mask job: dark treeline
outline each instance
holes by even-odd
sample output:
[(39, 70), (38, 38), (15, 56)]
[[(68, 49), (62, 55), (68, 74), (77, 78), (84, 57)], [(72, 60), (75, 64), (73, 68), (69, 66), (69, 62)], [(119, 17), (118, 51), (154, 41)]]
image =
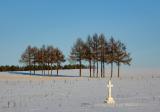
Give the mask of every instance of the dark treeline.
[[(7, 65), (5, 66), (0, 66), (0, 72), (11, 71), (29, 71), (30, 70), (34, 71), (34, 69), (37, 70), (41, 70), (42, 67), (41, 66), (37, 66), (37, 64), (34, 68), (34, 66), (23, 66), (25, 67), (12, 65), (11, 66)], [(59, 69), (79, 69), (80, 67), (78, 64), (74, 65), (69, 64), (67, 65), (61, 66), (63, 65), (59, 66)], [(44, 69), (49, 70), (47, 69), (52, 70), (50, 68), (52, 67), (48, 66), (44, 66)], [(56, 70), (57, 67), (54, 65), (53, 67), (52, 65), (53, 70)], [(87, 66), (83, 65), (82, 66), (83, 69), (87, 69)]]
[[(24, 71), (24, 67), (22, 67), (11, 65), (12, 66), (7, 65), (5, 66), (0, 66), (0, 70), (1, 72), (6, 71)], [(26, 70), (27, 70), (27, 69), (26, 68)]]
[(80, 67), (79, 72), (79, 76), (82, 76), (81, 71), (82, 60), (87, 61), (88, 61), (89, 65), (90, 78), (91, 77), (99, 77), (98, 75), (99, 73), (99, 63), (100, 65), (100, 77), (106, 77), (105, 76), (105, 65), (107, 64), (111, 64), (111, 77), (110, 75), (111, 79), (113, 75), (113, 64), (115, 63), (118, 67), (118, 78), (119, 76), (119, 72), (120, 66), (121, 64), (125, 64), (130, 65), (130, 63), (132, 59), (130, 56), (130, 53), (127, 52), (126, 47), (120, 40), (116, 41), (112, 36), (108, 41), (106, 38), (103, 34), (97, 35), (99, 34), (95, 34), (92, 36), (89, 35), (85, 42), (80, 38), (77, 39), (71, 50), (71, 54), (70, 57), (71, 59), (76, 61), (79, 62)]

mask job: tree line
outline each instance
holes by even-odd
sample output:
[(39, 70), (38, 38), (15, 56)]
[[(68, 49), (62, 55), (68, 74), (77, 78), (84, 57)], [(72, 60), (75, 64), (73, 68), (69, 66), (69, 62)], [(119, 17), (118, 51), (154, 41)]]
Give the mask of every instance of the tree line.
[[(0, 66), (0, 72), (11, 71), (31, 71), (29, 70), (34, 71), (34, 69), (37, 70), (41, 70), (42, 67), (37, 65), (36, 64), (34, 68), (34, 66), (20, 66), (16, 65), (18, 66), (12, 65), (7, 65), (3, 66)], [(77, 64), (71, 64), (73, 65), (69, 64), (64, 64), (66, 65), (61, 65), (60, 64), (59, 69), (78, 69), (81, 67)], [(44, 69), (47, 70), (49, 70), (47, 69), (52, 70), (50, 68), (52, 68), (50, 66), (44, 66)], [(88, 67), (86, 65), (82, 65), (83, 70), (84, 69), (87, 69)], [(57, 67), (56, 66), (55, 64), (54, 66), (52, 66), (53, 71), (54, 69), (55, 71)]]
[[(85, 41), (80, 38), (77, 38), (71, 49), (69, 59), (78, 62), (79, 74), (80, 78), (82, 75), (82, 67), (84, 68), (83, 64), (81, 63), (85, 62), (83, 61), (88, 62), (89, 73), (89, 77), (100, 77), (105, 77), (105, 66), (108, 64), (112, 65), (111, 66), (111, 77), (110, 75), (111, 79), (113, 75), (113, 64), (115, 63), (118, 67), (118, 77), (120, 77), (119, 73), (120, 69), (120, 65), (124, 64), (129, 65), (130, 65), (132, 58), (130, 57), (130, 53), (127, 52), (126, 45), (119, 40), (116, 40), (112, 37), (107, 40), (104, 34), (100, 34), (99, 36), (96, 32), (93, 36), (89, 35)], [(42, 70), (42, 74), (45, 75), (45, 70), (48, 70), (48, 74), (52, 75), (52, 70), (55, 69), (57, 70), (57, 74), (58, 76), (58, 71), (61, 67), (61, 63), (65, 62), (66, 60), (64, 55), (62, 51), (59, 49), (52, 46), (46, 46), (44, 45), (40, 48), (28, 46), (24, 52), (21, 56), (20, 62), (25, 63), (30, 71), (30, 75), (31, 74), (31, 69), (35, 75), (36, 67), (37, 66)], [(100, 71), (100, 76), (98, 76), (98, 75)]]
[(125, 44), (120, 41), (121, 40), (115, 40), (112, 36), (108, 41), (106, 38), (104, 34), (99, 34), (101, 35), (95, 34), (92, 36), (89, 35), (86, 40), (87, 41), (84, 41), (80, 38), (77, 39), (73, 46), (71, 50), (70, 57), (71, 59), (76, 61), (79, 62), (80, 67), (79, 72), (79, 76), (82, 76), (81, 67), (82, 61), (88, 61), (89, 65), (90, 77), (99, 77), (98, 75), (99, 73), (99, 63), (100, 65), (100, 77), (106, 77), (105, 76), (105, 64), (111, 64), (111, 77), (110, 75), (111, 79), (113, 75), (113, 64), (115, 63), (118, 67), (118, 77), (120, 77), (119, 72), (121, 63), (122, 64), (130, 65), (132, 58), (130, 57), (130, 53), (127, 52)]
[[(45, 73), (46, 67), (48, 71), (48, 74), (52, 75), (53, 65), (56, 65), (57, 74), (58, 76), (58, 71), (62, 62), (65, 62), (64, 56), (62, 52), (62, 51), (57, 48), (55, 48), (52, 46), (47, 46), (47, 48), (44, 44), (41, 48), (37, 48), (36, 46), (32, 47), (29, 45), (21, 56), (20, 62), (23, 63), (25, 63), (30, 69), (30, 75), (31, 73), (31, 68), (33, 68), (34, 75), (36, 70), (36, 68), (35, 70), (36, 65), (40, 66), (42, 71), (42, 75), (43, 75), (47, 74)], [(51, 73), (49, 73), (50, 69), (51, 71)]]

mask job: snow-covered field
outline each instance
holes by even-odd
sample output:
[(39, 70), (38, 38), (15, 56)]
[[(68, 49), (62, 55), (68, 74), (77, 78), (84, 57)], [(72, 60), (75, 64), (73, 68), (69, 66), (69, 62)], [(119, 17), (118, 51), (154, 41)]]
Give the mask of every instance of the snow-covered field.
[[(84, 77), (80, 78), (75, 76), (78, 76), (78, 70), (64, 70), (59, 72), (61, 76), (59, 77), (50, 77), (34, 76), (24, 75), (24, 73), (18, 72), (20, 73), (2, 72), (0, 74), (0, 112), (160, 112), (160, 72), (156, 71), (155, 73), (151, 72), (134, 72), (136, 71), (130, 73), (124, 72), (121, 73), (121, 78), (119, 79), (113, 76), (112, 82), (114, 86), (112, 89), (113, 93), (112, 95), (116, 102), (114, 105), (110, 105), (103, 103), (106, 97), (108, 92), (106, 86), (108, 82), (109, 77), (109, 73), (107, 71), (108, 76), (104, 79), (98, 78), (92, 78)], [(88, 75), (88, 70), (83, 70), (83, 75)], [(53, 72), (56, 73), (56, 71)]]

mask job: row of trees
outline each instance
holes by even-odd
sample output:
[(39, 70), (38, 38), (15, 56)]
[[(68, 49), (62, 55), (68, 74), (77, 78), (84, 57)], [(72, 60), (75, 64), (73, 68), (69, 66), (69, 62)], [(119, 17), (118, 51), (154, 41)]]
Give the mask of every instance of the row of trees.
[(0, 66), (0, 72), (5, 71), (19, 71), (23, 70), (22, 67), (12, 65), (12, 66), (7, 65), (5, 66)]
[[(130, 56), (130, 53), (127, 52), (126, 47), (121, 41), (117, 41), (112, 37), (107, 41), (104, 35), (105, 34), (99, 34), (101, 35), (95, 34), (92, 36), (89, 35), (86, 41), (84, 41), (80, 38), (77, 39), (71, 50), (70, 57), (73, 60), (78, 61), (80, 66), (79, 74), (81, 77), (81, 68), (82, 60), (90, 62), (89, 63), (90, 73), (90, 77), (98, 77), (99, 64), (99, 62), (101, 67), (100, 71), (101, 77), (105, 77), (105, 63), (110, 64), (111, 64), (111, 79), (113, 75), (113, 65), (115, 62), (118, 67), (118, 77), (120, 76), (119, 73), (120, 66), (121, 64), (125, 64), (130, 65), (130, 63), (132, 59)], [(93, 73), (92, 71), (91, 69), (93, 69)], [(96, 75), (95, 73), (96, 71)]]
[(47, 46), (47, 47), (44, 45), (40, 48), (28, 46), (25, 51), (21, 56), (20, 62), (24, 63), (28, 66), (30, 70), (30, 74), (31, 74), (31, 70), (33, 67), (34, 71), (34, 75), (35, 73), (36, 68), (35, 70), (35, 68), (37, 65), (41, 67), (42, 73), (44, 75), (45, 75), (46, 65), (48, 70), (48, 74), (49, 76), (49, 72), (51, 69), (51, 74), (52, 76), (53, 65), (56, 65), (57, 73), (58, 76), (58, 71), (60, 67), (61, 63), (65, 61), (63, 53), (57, 48), (55, 48), (52, 46)]
[[(32, 70), (30, 71), (38, 70), (42, 70), (42, 66), (37, 65), (35, 66), (31, 65), (33, 66), (20, 66), (16, 65), (18, 66), (13, 65), (9, 66), (11, 65), (7, 65), (3, 66), (0, 66), (0, 72), (9, 71), (28, 71)], [(71, 64), (73, 65), (69, 64), (64, 64), (66, 65), (61, 65), (60, 64), (59, 69), (79, 69), (80, 68), (79, 64)], [(51, 68), (54, 70), (58, 69), (57, 68), (57, 66), (55, 65), (51, 67), (52, 66), (47, 66), (47, 65), (43, 67), (45, 70), (49, 70), (47, 69), (51, 70)], [(82, 66), (83, 69), (87, 69), (87, 66), (83, 65)]]
[[(95, 34), (92, 36), (88, 36), (86, 40), (87, 41), (84, 41), (80, 38), (77, 39), (73, 46), (71, 50), (69, 59), (72, 60), (76, 61), (80, 64), (75, 68), (79, 68), (79, 75), (81, 78), (82, 74), (82, 67), (84, 68), (83, 64), (81, 63), (84, 61), (89, 63), (89, 76), (92, 77), (99, 77), (99, 63), (100, 65), (100, 77), (105, 77), (105, 65), (107, 64), (111, 64), (111, 79), (113, 75), (113, 64), (115, 63), (118, 67), (118, 77), (120, 76), (119, 74), (120, 66), (121, 64), (125, 64), (130, 65), (132, 58), (130, 57), (130, 53), (127, 52), (126, 47), (121, 41), (117, 40), (115, 40), (112, 36), (108, 41), (105, 37), (104, 34)], [(57, 48), (52, 47), (54, 46), (47, 46), (47, 47), (44, 45), (40, 48), (28, 46), (25, 51), (21, 56), (20, 62), (25, 63), (29, 69), (31, 75), (31, 70), (33, 70), (35, 75), (36, 66), (37, 66), (42, 69), (42, 74), (46, 75), (45, 74), (45, 71), (47, 68), (48, 72), (48, 76), (51, 69), (51, 74), (52, 76), (53, 65), (57, 70), (57, 74), (58, 76), (58, 71), (61, 66), (61, 63), (65, 62), (64, 56), (62, 52)], [(76, 66), (70, 66), (69, 68), (73, 67), (74, 68)]]

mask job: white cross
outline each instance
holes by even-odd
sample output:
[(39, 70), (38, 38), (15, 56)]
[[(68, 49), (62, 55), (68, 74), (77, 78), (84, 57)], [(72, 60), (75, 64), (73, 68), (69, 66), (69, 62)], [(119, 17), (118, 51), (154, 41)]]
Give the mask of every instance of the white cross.
[(109, 98), (112, 97), (111, 94), (111, 88), (114, 86), (111, 84), (111, 80), (109, 80), (109, 82), (107, 86), (109, 88), (108, 95)]
[(108, 93), (108, 98), (106, 98), (105, 102), (109, 104), (114, 104), (115, 102), (111, 95), (111, 88), (114, 86), (111, 84), (111, 80), (109, 80), (109, 82), (107, 86), (109, 90)]

